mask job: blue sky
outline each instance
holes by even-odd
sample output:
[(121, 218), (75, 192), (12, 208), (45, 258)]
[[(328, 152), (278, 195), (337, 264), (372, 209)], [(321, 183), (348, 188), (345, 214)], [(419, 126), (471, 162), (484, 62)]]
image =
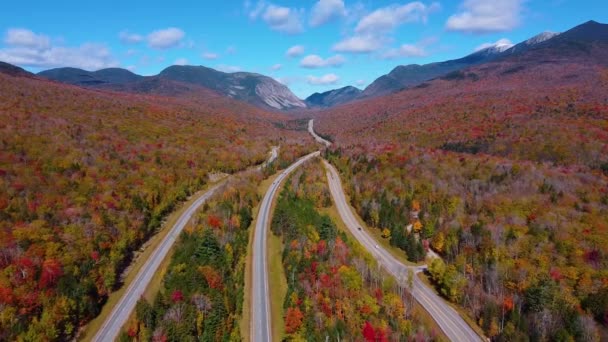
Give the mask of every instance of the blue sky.
[(152, 75), (173, 64), (203, 65), (225, 71), (251, 71), (271, 76), (288, 85), (302, 99), (310, 94), (348, 85), (364, 87), (399, 64), (420, 64), (462, 57), (484, 44), (519, 42), (544, 31), (563, 31), (591, 19), (604, 23), (608, 22), (608, 6), (604, 0), (532, 0), (370, 1), (314, 0), (230, 1), (109, 1), (91, 2), (58, 0), (41, 1), (34, 5), (26, 1), (11, 1), (4, 4), (0, 15), (0, 60), (21, 66), (32, 71), (64, 66), (72, 66), (90, 70), (116, 66), (126, 68), (143, 75)]

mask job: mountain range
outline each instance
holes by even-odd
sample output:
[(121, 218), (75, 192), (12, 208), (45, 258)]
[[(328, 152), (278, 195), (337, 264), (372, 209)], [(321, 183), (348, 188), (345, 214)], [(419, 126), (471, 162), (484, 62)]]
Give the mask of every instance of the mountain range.
[[(204, 88), (225, 96), (267, 109), (280, 110), (327, 108), (358, 100), (387, 95), (409, 88), (418, 86), (428, 81), (474, 66), (514, 56), (520, 55), (524, 52), (545, 47), (549, 44), (559, 44), (563, 48), (574, 47), (583, 48), (584, 42), (606, 39), (605, 25), (590, 21), (561, 34), (552, 32), (544, 32), (516, 45), (498, 44), (484, 48), (462, 58), (422, 65), (414, 64), (397, 66), (389, 73), (378, 78), (363, 90), (350, 86), (314, 94), (303, 100), (294, 95), (288, 87), (270, 77), (255, 73), (243, 72), (227, 73), (203, 66), (170, 66), (154, 76), (141, 76), (124, 69), (114, 68), (91, 71), (73, 68), (58, 68), (39, 72), (37, 76), (64, 83), (85, 87), (137, 93), (156, 94), (171, 96), (194, 96)], [(28, 73), (13, 68), (11, 72)], [(0, 68), (8, 70), (5, 63)]]
[(182, 66), (174, 65), (165, 69), (155, 76), (141, 76), (124, 69), (116, 68), (104, 69), (92, 72), (75, 68), (59, 68), (43, 71), (37, 74), (41, 77), (60, 82), (85, 87), (140, 93), (158, 94), (175, 96), (196, 91), (197, 87), (201, 87), (212, 90), (222, 95), (238, 100), (269, 109), (285, 110), (306, 107), (305, 103), (299, 99), (284, 85), (269, 77), (260, 74), (244, 72), (226, 73), (202, 66)]

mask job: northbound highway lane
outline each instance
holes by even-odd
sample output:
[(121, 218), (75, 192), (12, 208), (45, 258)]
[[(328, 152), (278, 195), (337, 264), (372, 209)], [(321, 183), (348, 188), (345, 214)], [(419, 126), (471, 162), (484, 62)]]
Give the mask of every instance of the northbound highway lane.
[(254, 235), (253, 250), (253, 262), (252, 301), (252, 317), (250, 327), (250, 335), (253, 342), (268, 342), (272, 340), (270, 301), (270, 296), (268, 282), (267, 255), (267, 229), (271, 220), (271, 208), (273, 199), (278, 191), (282, 181), (287, 178), (289, 174), (305, 162), (321, 154), (317, 151), (307, 155), (299, 159), (285, 170), (281, 172), (268, 189), (261, 203), (257, 218)]

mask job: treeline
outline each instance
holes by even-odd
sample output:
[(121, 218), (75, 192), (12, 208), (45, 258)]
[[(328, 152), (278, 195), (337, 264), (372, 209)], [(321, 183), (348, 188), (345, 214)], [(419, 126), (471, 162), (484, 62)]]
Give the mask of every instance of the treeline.
[(395, 145), (375, 146), (354, 145), (347, 148), (336, 148), (326, 155), (342, 174), (353, 205), (369, 225), (389, 231), (391, 242), (408, 251), (408, 244), (395, 243), (395, 237), (409, 237), (408, 229), (417, 234), (422, 244), (440, 254), (445, 259), (432, 262), (429, 269), (432, 281), (446, 298), (464, 307), (490, 338), (497, 341), (528, 340), (599, 340), (598, 325), (608, 326), (608, 224), (608, 181), (595, 173), (566, 168), (553, 168), (529, 162), (518, 162), (486, 156), (476, 156)]
[(371, 257), (334, 224), (330, 217), (319, 212), (331, 204), (324, 171), (319, 161), (306, 165), (289, 178), (278, 200), (272, 222), (272, 232), (281, 237), (284, 247), (282, 260), (288, 288), (283, 305), (285, 321), (286, 340), (309, 340), (320, 341), (327, 340), (401, 341), (414, 338), (418, 340), (436, 340), (436, 334), (425, 327), (416, 316), (412, 315), (413, 301), (407, 293), (407, 284), (397, 282), (379, 269)]

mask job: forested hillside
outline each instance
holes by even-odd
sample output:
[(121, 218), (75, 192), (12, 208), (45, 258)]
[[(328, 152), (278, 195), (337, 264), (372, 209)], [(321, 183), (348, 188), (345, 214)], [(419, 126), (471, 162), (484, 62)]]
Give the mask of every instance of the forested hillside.
[(272, 122), (281, 120), (281, 116), (263, 113), (252, 107), (219, 97), (193, 101), (86, 90), (31, 78), (8, 76), (0, 73), (0, 309), (0, 340), (64, 340), (75, 334), (80, 327), (98, 313), (107, 296), (120, 282), (120, 276), (135, 250), (161, 227), (162, 218), (179, 203), (208, 182), (208, 173), (217, 171), (230, 173), (264, 161), (272, 146), (294, 138), (298, 132), (279, 131)]
[(444, 259), (429, 265), (431, 282), (445, 298), (462, 306), (493, 340), (598, 340), (600, 331), (608, 325), (608, 101), (607, 43), (605, 38), (581, 38), (579, 31), (561, 34), (556, 42), (549, 41), (535, 49), (448, 75), (393, 95), (319, 112), (315, 120), (315, 128), (334, 139), (336, 145), (325, 154), (339, 169), (346, 180), (352, 204), (367, 223), (379, 229), (388, 229), (391, 243), (401, 248), (411, 261), (424, 258), (424, 249), (432, 249)]

